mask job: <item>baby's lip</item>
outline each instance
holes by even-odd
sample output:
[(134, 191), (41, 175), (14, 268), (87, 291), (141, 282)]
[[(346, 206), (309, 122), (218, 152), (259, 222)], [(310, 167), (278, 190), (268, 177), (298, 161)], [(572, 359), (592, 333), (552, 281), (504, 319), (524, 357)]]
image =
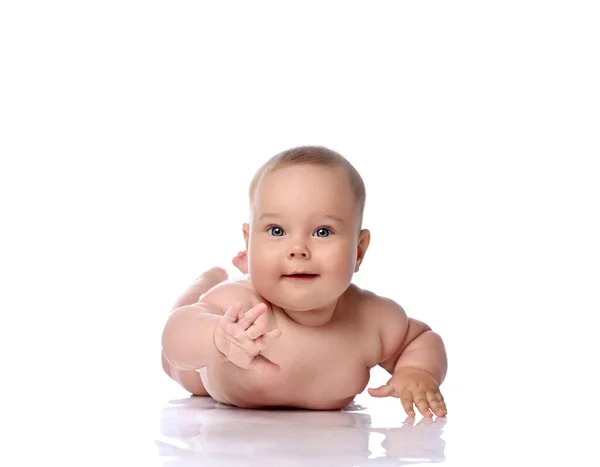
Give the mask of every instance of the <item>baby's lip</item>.
[(290, 274), (285, 274), (284, 277), (315, 277), (319, 275), (317, 274), (305, 272), (294, 272)]

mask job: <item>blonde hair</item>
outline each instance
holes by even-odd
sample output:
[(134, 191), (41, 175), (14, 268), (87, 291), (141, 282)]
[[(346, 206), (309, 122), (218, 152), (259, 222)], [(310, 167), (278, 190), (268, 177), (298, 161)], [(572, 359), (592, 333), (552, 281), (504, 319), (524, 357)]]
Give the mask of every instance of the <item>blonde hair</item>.
[(294, 148), (281, 152), (272, 157), (268, 160), (258, 169), (251, 182), (249, 189), (249, 195), (250, 205), (252, 206), (256, 190), (259, 184), (264, 177), (278, 169), (291, 166), (300, 165), (312, 165), (331, 168), (342, 168), (346, 174), (351, 190), (354, 195), (358, 211), (359, 229), (362, 223), (366, 198), (366, 191), (364, 182), (360, 174), (348, 160), (338, 153), (323, 146), (299, 146)]

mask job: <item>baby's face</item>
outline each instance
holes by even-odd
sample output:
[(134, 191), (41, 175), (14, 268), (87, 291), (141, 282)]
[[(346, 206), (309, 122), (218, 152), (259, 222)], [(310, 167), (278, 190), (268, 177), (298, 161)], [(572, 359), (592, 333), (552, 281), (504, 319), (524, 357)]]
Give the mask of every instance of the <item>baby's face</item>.
[(359, 226), (355, 199), (343, 170), (309, 165), (302, 165), (278, 169), (263, 178), (255, 194), (250, 226), (245, 226), (248, 255), (249, 273), (257, 292), (269, 301), (287, 310), (300, 311), (315, 309), (333, 304), (349, 285), (357, 265)]

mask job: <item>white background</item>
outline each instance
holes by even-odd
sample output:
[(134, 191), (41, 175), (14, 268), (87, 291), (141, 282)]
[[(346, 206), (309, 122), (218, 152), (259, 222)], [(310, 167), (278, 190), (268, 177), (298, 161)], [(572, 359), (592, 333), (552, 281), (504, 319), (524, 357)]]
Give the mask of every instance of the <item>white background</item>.
[[(302, 144), (325, 145), (345, 155), (362, 173), (368, 192), (364, 226), (372, 231), (372, 244), (356, 283), (397, 300), (410, 315), (427, 322), (446, 339), (451, 367), (445, 385), (449, 406), (489, 414), (531, 404), (535, 410), (586, 411), (587, 403), (578, 399), (597, 381), (591, 360), (594, 331), (591, 324), (599, 311), (599, 120), (599, 14), (593, 2), (260, 2), (110, 2), (4, 2), (0, 8), (0, 81), (1, 325), (6, 401), (42, 391), (57, 397), (99, 391), (147, 393), (149, 380), (164, 383), (159, 357), (161, 328), (174, 300), (200, 272), (216, 264), (230, 268), (230, 259), (243, 245), (241, 225), (247, 218), (247, 186), (256, 168), (274, 153)], [(542, 392), (548, 396), (543, 405), (535, 398)]]

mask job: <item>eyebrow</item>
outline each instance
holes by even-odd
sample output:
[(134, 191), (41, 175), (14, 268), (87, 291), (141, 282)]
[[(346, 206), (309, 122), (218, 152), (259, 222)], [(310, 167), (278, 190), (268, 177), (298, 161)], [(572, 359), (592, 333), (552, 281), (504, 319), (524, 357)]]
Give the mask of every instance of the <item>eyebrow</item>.
[[(258, 218), (259, 222), (265, 218), (281, 218), (282, 216), (281, 214), (277, 213), (264, 213)], [(330, 219), (341, 224), (345, 224), (344, 220), (339, 217), (332, 215), (327, 214), (322, 216), (324, 218)]]

